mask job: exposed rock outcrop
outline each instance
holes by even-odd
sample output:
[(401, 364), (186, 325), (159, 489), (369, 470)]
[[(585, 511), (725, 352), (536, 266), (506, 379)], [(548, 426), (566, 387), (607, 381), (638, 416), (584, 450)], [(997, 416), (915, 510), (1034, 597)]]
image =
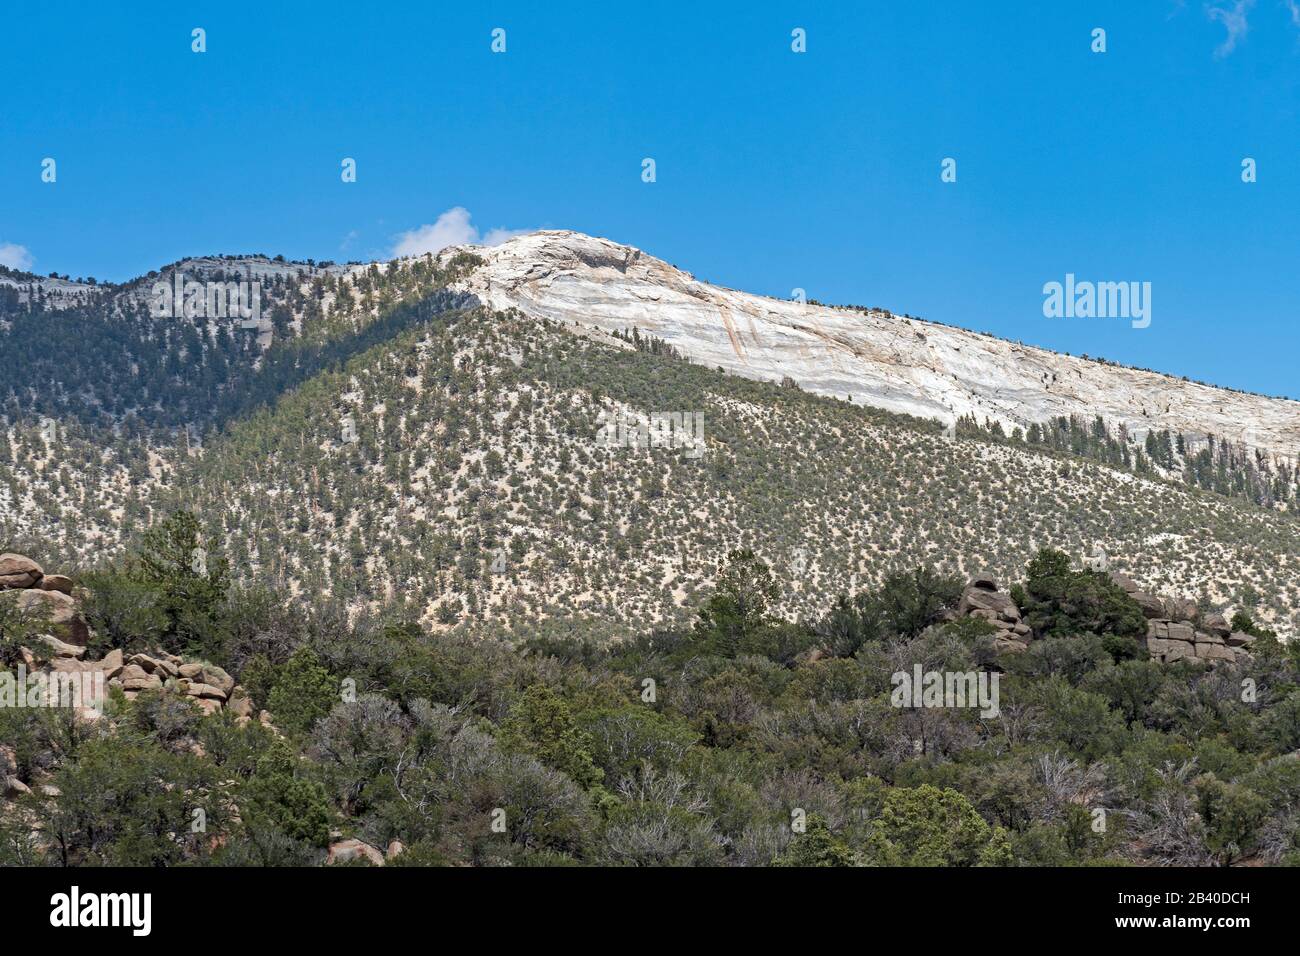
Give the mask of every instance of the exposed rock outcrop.
[[(1244, 662), (1251, 659), (1250, 647), (1256, 640), (1254, 636), (1241, 632), (1234, 632), (1221, 614), (1200, 615), (1195, 602), (1184, 598), (1164, 598), (1140, 591), (1134, 581), (1121, 574), (1111, 571), (1110, 578), (1141, 606), (1149, 628), (1143, 642), (1150, 658), (1166, 664), (1185, 659), (1203, 662), (1212, 666), (1221, 662)], [(996, 581), (988, 575), (976, 575), (962, 592), (955, 617), (977, 617), (987, 621), (995, 628), (994, 647), (999, 653), (1019, 653), (1027, 650), (1034, 637), (1031, 629), (1023, 623), (1021, 612), (1009, 595), (999, 592)]]
[[(163, 652), (135, 653), (127, 657), (121, 649), (112, 649), (99, 660), (88, 659), (87, 645), (93, 635), (81, 611), (71, 578), (46, 573), (36, 562), (20, 554), (0, 554), (0, 593), (16, 594), (15, 605), (48, 626), (31, 647), (20, 647), (21, 661), (30, 679), (52, 674), (75, 675), (92, 678), (81, 686), (97, 687), (94, 677), (102, 678), (103, 688), (119, 688), (129, 700), (146, 691), (165, 691), (190, 698), (204, 713), (214, 713), (229, 707), (241, 722), (254, 717), (253, 701), (224, 669), (202, 661), (185, 661), (181, 657)], [(77, 715), (88, 720), (99, 720), (104, 700), (76, 704)]]
[(0, 590), (15, 589), (34, 588), (44, 575), (42, 568), (29, 558), (16, 554), (6, 553), (0, 555)]
[(878, 310), (854, 310), (758, 296), (709, 284), (639, 249), (572, 231), (542, 230), (490, 247), (447, 247), (437, 257), (444, 264), (463, 251), (473, 251), (483, 262), (455, 286), (493, 308), (575, 326), (577, 332), (629, 333), (635, 328), (661, 339), (698, 364), (753, 379), (779, 381), (788, 376), (808, 392), (838, 397), (851, 392), (855, 401), (907, 414), (947, 421), (962, 415), (996, 419), (1008, 430), (1062, 416), (1101, 417), (1138, 434), (1162, 428), (1181, 433), (1242, 436), (1248, 445), (1290, 454), (1300, 440), (1300, 403), (1221, 389), (1147, 371), (1091, 361)]
[(1022, 622), (1020, 610), (1009, 596), (998, 591), (996, 580), (987, 575), (980, 575), (973, 578), (962, 594), (957, 609), (957, 616), (983, 618), (997, 630), (994, 640), (995, 650), (1007, 653), (1017, 653), (1026, 650), (1032, 637), (1031, 629)]
[(357, 839), (348, 839), (331, 844), (328, 853), (327, 864), (334, 864), (347, 863), (362, 859), (366, 860), (370, 865), (381, 866), (385, 863), (384, 853), (377, 848)]
[(18, 609), (48, 622), (50, 635), (60, 642), (81, 647), (87, 644), (90, 632), (72, 594), (73, 582), (63, 575), (46, 575), (40, 565), (26, 556), (10, 553), (0, 555), (0, 592), (18, 592), (16, 601)]

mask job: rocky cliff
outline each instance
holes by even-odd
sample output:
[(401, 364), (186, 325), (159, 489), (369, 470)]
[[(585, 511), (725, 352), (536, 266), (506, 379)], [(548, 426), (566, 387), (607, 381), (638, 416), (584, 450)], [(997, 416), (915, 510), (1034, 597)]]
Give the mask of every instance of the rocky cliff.
[(485, 261), (460, 286), (497, 310), (516, 309), (528, 316), (553, 320), (582, 331), (629, 332), (635, 328), (667, 342), (690, 360), (750, 378), (780, 381), (789, 376), (807, 391), (923, 417), (952, 421), (963, 414), (1000, 421), (1008, 429), (1064, 415), (1101, 416), (1113, 425), (1124, 424), (1139, 440), (1150, 429), (1168, 429), (1191, 436), (1211, 434), (1294, 458), (1300, 446), (1300, 402), (1230, 391), (1154, 373), (1087, 360), (955, 328), (882, 312), (828, 307), (763, 297), (711, 285), (634, 247), (570, 231), (540, 231), (488, 248), (468, 247), (443, 250), (441, 261), (470, 250)]

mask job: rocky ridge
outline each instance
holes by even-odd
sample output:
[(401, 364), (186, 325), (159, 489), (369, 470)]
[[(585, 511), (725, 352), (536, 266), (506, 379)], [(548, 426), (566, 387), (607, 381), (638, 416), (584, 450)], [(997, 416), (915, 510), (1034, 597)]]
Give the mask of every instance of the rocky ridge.
[(996, 420), (1009, 429), (1073, 414), (1123, 425), (1140, 440), (1152, 429), (1168, 429), (1191, 436), (1211, 434), (1294, 458), (1300, 448), (1300, 402), (1227, 390), (1154, 373), (1086, 360), (957, 328), (874, 310), (838, 308), (764, 297), (709, 284), (634, 247), (574, 232), (545, 230), (517, 237), (495, 247), (452, 247), (438, 254), (441, 262), (468, 250), (484, 262), (456, 285), (492, 308), (555, 321), (585, 334), (630, 333), (634, 327), (666, 342), (692, 361), (749, 378), (780, 382), (789, 377), (807, 391), (948, 423), (966, 415)]

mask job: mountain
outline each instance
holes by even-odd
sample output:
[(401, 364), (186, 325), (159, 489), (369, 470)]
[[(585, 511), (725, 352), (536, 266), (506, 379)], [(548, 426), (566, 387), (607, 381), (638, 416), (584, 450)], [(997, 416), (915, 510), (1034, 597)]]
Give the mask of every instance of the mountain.
[[(557, 629), (619, 637), (687, 619), (716, 579), (719, 560), (736, 546), (751, 546), (789, 582), (776, 607), (787, 618), (817, 613), (829, 593), (857, 591), (919, 564), (1015, 579), (1041, 546), (1106, 560), (1148, 592), (1199, 596), (1216, 611), (1245, 609), (1290, 634), (1300, 607), (1295, 471), (1283, 454), (1300, 427), (1299, 405), (1047, 352), (903, 316), (772, 300), (710, 286), (633, 248), (571, 232), (541, 232), (489, 248), (452, 248), (434, 256), (372, 264), (290, 263), (261, 256), (191, 258), (121, 286), (4, 273), (0, 280), (0, 546), (63, 567), (85, 567), (119, 556), (141, 531), (175, 508), (192, 509), (244, 579), (272, 579), (289, 594), (363, 610), (398, 604), (436, 629), (496, 630), (520, 637)], [(260, 317), (155, 312), (156, 287), (173, 288), (177, 274), (206, 286), (258, 282)]]

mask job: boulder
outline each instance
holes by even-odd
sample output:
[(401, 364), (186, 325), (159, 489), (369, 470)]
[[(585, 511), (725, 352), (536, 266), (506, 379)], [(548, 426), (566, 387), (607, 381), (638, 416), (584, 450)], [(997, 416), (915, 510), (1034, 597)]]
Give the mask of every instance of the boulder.
[(104, 671), (105, 679), (108, 680), (119, 676), (124, 668), (124, 656), (121, 649), (112, 649), (99, 663), (100, 669)]
[(973, 577), (970, 582), (969, 587), (974, 589), (994, 592), (999, 591), (996, 579), (987, 574), (980, 574)]
[(1028, 644), (1023, 640), (1013, 637), (1000, 635), (994, 639), (993, 646), (995, 652), (1000, 653), (1022, 653), (1028, 650)]
[(401, 854), (405, 849), (404, 844), (397, 840), (392, 840), (388, 846), (386, 855), (389, 860)]
[(43, 576), (43, 569), (35, 562), (24, 556), (11, 553), (0, 554), (0, 590), (11, 589), (25, 589), (34, 587)]
[(379, 866), (384, 865), (384, 857), (379, 849), (354, 838), (330, 844), (327, 864), (345, 863), (364, 858), (372, 865)]
[(62, 575), (44, 575), (39, 581), (37, 585), (41, 590), (58, 592), (72, 597), (74, 584), (71, 579)]
[(1222, 614), (1214, 613), (1204, 617), (1201, 623), (1201, 629), (1222, 638), (1226, 638), (1231, 633), (1231, 629), (1228, 623)]
[(1202, 643), (1217, 644), (1221, 645), (1225, 643), (1225, 637), (1215, 632), (1203, 631), (1195, 631), (1194, 641), (1199, 644)]
[(48, 620), (52, 632), (62, 640), (68, 643), (84, 646), (89, 638), (89, 630), (77, 611), (76, 602), (69, 596), (57, 591), (44, 591), (37, 589), (27, 589), (20, 592), (18, 599), (18, 607), (26, 612), (43, 617)]
[(1128, 594), (1133, 595), (1138, 591), (1138, 585), (1130, 578), (1125, 575), (1118, 572), (1113, 571), (1109, 573), (1110, 580), (1117, 585)]
[(228, 708), (238, 717), (252, 717), (254, 713), (253, 701), (243, 687), (237, 686), (232, 691), (229, 697)]
[(125, 666), (120, 676), (123, 689), (129, 696), (140, 691), (158, 689), (162, 687), (162, 681), (157, 675), (148, 673), (140, 666), (136, 664), (130, 664)]
[(39, 637), (49, 648), (55, 658), (82, 658), (86, 651), (85, 647), (66, 643), (51, 635), (40, 635)]
[(1189, 622), (1195, 619), (1197, 612), (1197, 606), (1195, 602), (1189, 599), (1171, 598), (1165, 601), (1165, 617), (1171, 621)]
[(13, 800), (22, 795), (31, 793), (30, 788), (16, 777), (12, 776), (4, 777), (3, 783), (0, 786), (3, 790), (3, 795), (5, 799)]
[(1151, 657), (1163, 663), (1171, 663), (1178, 660), (1195, 657), (1195, 645), (1185, 641), (1172, 641), (1159, 638), (1148, 637), (1147, 646)]
[(98, 669), (96, 664), (75, 658), (65, 657), (55, 657), (49, 663), (49, 669), (56, 673), (88, 673)]
[(166, 659), (157, 660), (157, 665), (154, 673), (163, 680), (174, 679), (179, 676), (179, 669), (177, 665)]
[(1134, 591), (1130, 595), (1135, 602), (1140, 606), (1144, 615), (1148, 620), (1153, 619), (1163, 618), (1165, 614), (1164, 602), (1157, 596), (1148, 592), (1140, 591)]
[(226, 694), (222, 692), (220, 688), (203, 683), (194, 683), (192, 682), (188, 684), (186, 692), (191, 697), (211, 699), (221, 701), (225, 700)]
[(1239, 631), (1232, 631), (1225, 639), (1225, 643), (1229, 646), (1234, 647), (1249, 648), (1256, 640), (1255, 635)]
[(220, 689), (223, 697), (228, 696), (235, 687), (235, 680), (221, 668), (213, 665), (203, 665), (201, 676), (202, 682)]
[(1221, 643), (1202, 643), (1198, 642), (1195, 646), (1195, 655), (1199, 658), (1211, 661), (1235, 661), (1237, 656), (1234, 650)]
[(1017, 623), (1021, 617), (1019, 610), (1008, 595), (973, 587), (968, 587), (962, 594), (958, 607), (959, 614), (969, 615), (978, 610), (994, 612), (996, 616)]
[(1177, 622), (1170, 622), (1167, 626), (1168, 639), (1176, 641), (1193, 642), (1195, 639), (1195, 631), (1189, 624)]
[(191, 680), (200, 680), (202, 675), (203, 665), (198, 663), (183, 663), (178, 668), (179, 676)]
[(204, 713), (205, 716), (210, 716), (220, 711), (223, 705), (220, 700), (205, 698), (195, 698), (195, 702)]

